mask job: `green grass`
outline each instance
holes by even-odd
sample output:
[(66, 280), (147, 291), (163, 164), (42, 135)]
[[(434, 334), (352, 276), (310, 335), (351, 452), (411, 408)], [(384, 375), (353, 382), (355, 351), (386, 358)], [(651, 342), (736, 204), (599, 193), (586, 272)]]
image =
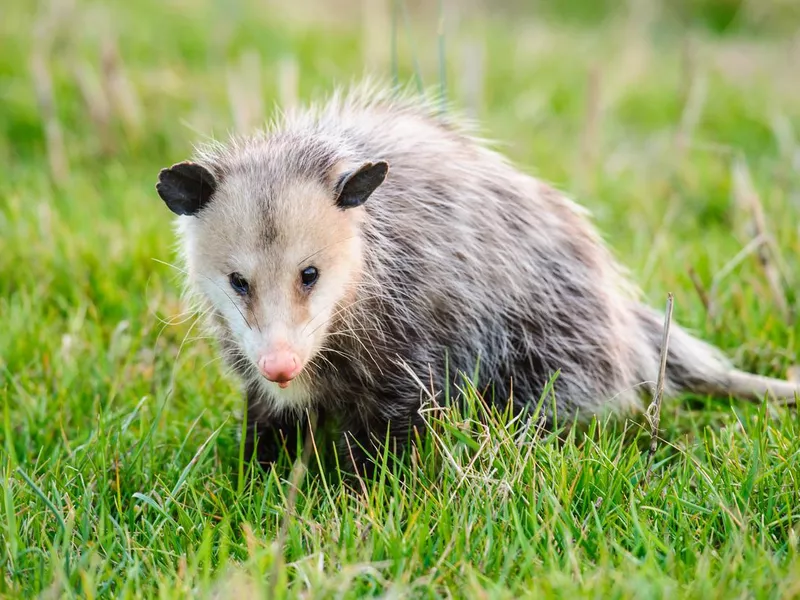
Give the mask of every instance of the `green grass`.
[[(391, 37), (377, 36), (386, 48), (365, 48), (364, 28), (356, 14), (327, 25), (317, 10), (287, 13), (261, 3), (154, 1), (77, 5), (77, 13), (57, 20), (47, 58), (69, 171), (58, 181), (50, 175), (43, 119), (29, 69), (36, 16), (33, 3), (11, 0), (0, 18), (0, 463), (0, 596), (23, 597), (230, 597), (258, 590), (283, 597), (353, 597), (363, 595), (491, 597), (791, 597), (800, 595), (800, 421), (795, 412), (696, 398), (670, 402), (663, 407), (662, 438), (650, 478), (643, 482), (649, 437), (641, 423), (608, 420), (556, 438), (528, 430), (514, 443), (515, 424), (497, 416), (482, 419), (478, 408), (430, 416), (438, 431), (402, 469), (383, 472), (382, 481), (348, 488), (336, 473), (311, 469), (294, 503), (288, 501), (287, 464), (251, 481), (241, 481), (237, 432), (241, 397), (179, 301), (179, 276), (157, 260), (174, 260), (169, 214), (153, 190), (158, 169), (184, 158), (201, 135), (224, 136), (234, 125), (225, 71), (250, 49), (262, 60), (258, 93), (268, 109), (281, 93), (277, 66), (287, 54), (298, 62), (300, 98), (308, 98), (362, 73), (365, 56), (378, 59), (381, 73), (391, 76)], [(714, 288), (715, 317), (710, 319), (688, 273), (693, 269), (705, 289), (749, 240), (748, 215), (732, 201), (734, 160), (745, 159), (780, 253), (786, 301), (794, 312), (800, 307), (800, 175), (800, 86), (788, 37), (791, 2), (773, 2), (750, 27), (737, 20), (736, 37), (712, 27), (692, 29), (694, 79), (682, 71), (683, 34), (673, 24), (644, 32), (641, 25), (568, 19), (549, 28), (527, 17), (483, 19), (462, 15), (458, 31), (447, 31), (444, 66), (435, 34), (438, 7), (414, 21), (415, 53), (399, 23), (398, 74), (407, 81), (415, 58), (427, 86), (444, 79), (455, 102), (464, 102), (462, 53), (466, 40), (483, 47), (483, 76), (477, 109), (486, 131), (523, 168), (559, 185), (592, 209), (610, 244), (655, 305), (662, 307), (668, 290), (676, 294), (675, 318), (729, 352), (740, 366), (778, 376), (797, 360), (800, 325), (783, 317), (756, 257), (748, 256)], [(75, 65), (98, 65), (105, 14), (109, 17), (140, 112), (139, 121), (112, 110), (106, 134), (89, 114), (74, 78)], [(588, 70), (597, 64), (602, 102), (589, 161), (583, 158)], [(673, 141), (687, 110), (687, 80), (704, 87), (687, 149), (678, 152)], [(691, 22), (730, 22), (722, 1), (704, 3)], [(275, 541), (285, 523), (283, 547)]]

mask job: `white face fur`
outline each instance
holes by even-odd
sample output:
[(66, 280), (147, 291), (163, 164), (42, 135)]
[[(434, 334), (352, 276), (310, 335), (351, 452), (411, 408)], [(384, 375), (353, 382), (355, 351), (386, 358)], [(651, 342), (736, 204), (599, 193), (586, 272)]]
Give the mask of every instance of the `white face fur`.
[(180, 215), (178, 223), (190, 285), (211, 304), (243, 355), (254, 368), (250, 370), (276, 399), (292, 404), (301, 403), (309, 364), (323, 347), (332, 322), (355, 292), (362, 270), (360, 220), (363, 215), (361, 205), (386, 176), (386, 162), (339, 169), (317, 180), (297, 177), (268, 187), (248, 173), (231, 173), (218, 182), (201, 166), (184, 162), (160, 173), (158, 192), (172, 210)]

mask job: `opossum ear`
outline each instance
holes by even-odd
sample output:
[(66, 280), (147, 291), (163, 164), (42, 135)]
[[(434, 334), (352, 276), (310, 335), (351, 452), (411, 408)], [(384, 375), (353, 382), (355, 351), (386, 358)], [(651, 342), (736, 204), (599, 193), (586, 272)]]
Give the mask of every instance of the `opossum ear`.
[(216, 181), (214, 177), (207, 169), (200, 165), (192, 162), (186, 161), (161, 170), (156, 187), (157, 192), (172, 212), (178, 215), (194, 215), (207, 204), (216, 188)]
[(339, 179), (336, 191), (336, 205), (344, 209), (361, 206), (369, 197), (384, 181), (389, 167), (387, 162), (383, 161), (367, 162), (356, 169), (343, 174)]

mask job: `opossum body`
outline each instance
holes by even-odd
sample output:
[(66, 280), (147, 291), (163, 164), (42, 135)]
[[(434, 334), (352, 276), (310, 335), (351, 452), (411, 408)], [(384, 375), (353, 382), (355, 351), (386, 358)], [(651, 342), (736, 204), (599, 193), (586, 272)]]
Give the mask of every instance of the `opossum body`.
[[(258, 435), (257, 455), (263, 465), (276, 459), (281, 438), (291, 450), (307, 407), (337, 416), (350, 447), (343, 453), (360, 465), (375, 439), (405, 440), (410, 427), (422, 425), (418, 410), (425, 395), (419, 383), (443, 390), (446, 374), (474, 373), (477, 366), (479, 388), (493, 387), (487, 397), (505, 405), (510, 396), (517, 410), (535, 406), (555, 374), (554, 405), (543, 408), (564, 417), (640, 409), (658, 374), (663, 317), (645, 305), (590, 223), (586, 211), (553, 189), (521, 171), (429, 101), (403, 98), (366, 86), (334, 95), (327, 103), (285, 115), (258, 135), (200, 147), (194, 159), (161, 171), (157, 191), (177, 217), (189, 288), (203, 304), (227, 361), (246, 388), (250, 450)], [(799, 391), (795, 384), (737, 372), (719, 351), (673, 324), (668, 355), (666, 393), (697, 392), (761, 400), (767, 393), (791, 401)]]

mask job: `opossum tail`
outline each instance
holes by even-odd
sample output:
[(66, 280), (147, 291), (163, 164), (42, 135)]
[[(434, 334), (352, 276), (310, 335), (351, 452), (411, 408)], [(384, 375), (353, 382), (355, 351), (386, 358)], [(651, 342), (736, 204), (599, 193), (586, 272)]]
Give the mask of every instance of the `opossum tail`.
[[(665, 393), (673, 396), (682, 393), (694, 393), (722, 397), (732, 397), (761, 404), (765, 397), (770, 397), (785, 405), (795, 405), (800, 395), (800, 384), (789, 381), (752, 374), (734, 368), (728, 359), (719, 349), (693, 336), (673, 322), (670, 327), (666, 372)], [(640, 376), (642, 380), (654, 381), (657, 371), (663, 332), (663, 317), (647, 306), (637, 305), (637, 315), (648, 351), (641, 354), (642, 362)]]

